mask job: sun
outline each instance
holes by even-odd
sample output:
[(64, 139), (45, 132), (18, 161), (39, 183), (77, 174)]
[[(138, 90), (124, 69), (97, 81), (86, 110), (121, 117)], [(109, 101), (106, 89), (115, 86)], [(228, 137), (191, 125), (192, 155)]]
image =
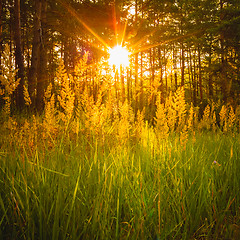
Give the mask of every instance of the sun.
[(114, 47), (109, 49), (109, 52), (110, 56), (108, 61), (109, 63), (109, 65), (114, 66), (118, 68), (120, 68), (120, 66), (127, 67), (128, 67), (130, 62), (129, 63), (129, 58), (130, 54), (128, 50), (125, 48), (119, 45), (117, 45)]

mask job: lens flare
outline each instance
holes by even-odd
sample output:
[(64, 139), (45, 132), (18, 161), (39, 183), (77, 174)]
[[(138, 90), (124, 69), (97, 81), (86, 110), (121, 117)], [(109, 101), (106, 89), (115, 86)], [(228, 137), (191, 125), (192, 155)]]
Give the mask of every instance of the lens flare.
[(109, 52), (110, 56), (108, 61), (110, 66), (111, 65), (114, 66), (118, 68), (121, 66), (126, 67), (128, 67), (130, 62), (129, 61), (129, 56), (130, 54), (127, 49), (119, 45), (116, 45), (116, 46), (110, 49), (109, 48)]

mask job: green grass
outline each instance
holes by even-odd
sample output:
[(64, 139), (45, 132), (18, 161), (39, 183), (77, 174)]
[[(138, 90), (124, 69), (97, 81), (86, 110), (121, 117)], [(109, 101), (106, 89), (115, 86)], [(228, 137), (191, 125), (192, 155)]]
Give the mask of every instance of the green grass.
[(40, 143), (46, 147), (37, 147), (32, 150), (19, 146), (17, 140), (10, 145), (2, 144), (0, 155), (0, 239), (133, 239), (238, 239), (240, 231), (240, 145), (239, 136), (208, 133), (196, 135), (196, 141), (190, 137), (185, 148), (180, 145), (177, 135), (157, 143), (149, 129), (144, 142), (130, 140), (124, 144), (115, 143), (108, 139), (104, 144), (96, 138), (89, 138), (80, 134), (75, 142), (66, 134), (60, 139), (54, 141), (54, 147), (47, 150), (48, 142)]

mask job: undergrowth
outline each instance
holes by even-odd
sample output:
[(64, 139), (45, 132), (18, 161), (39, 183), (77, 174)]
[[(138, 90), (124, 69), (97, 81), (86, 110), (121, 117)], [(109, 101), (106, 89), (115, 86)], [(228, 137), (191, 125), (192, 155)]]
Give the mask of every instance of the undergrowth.
[[(95, 95), (81, 84), (81, 77), (78, 78), (79, 82), (67, 73), (61, 65), (57, 75), (57, 88), (49, 85), (45, 93), (45, 108), (43, 114), (39, 115), (29, 113), (25, 116), (11, 114), (11, 105), (8, 101), (15, 89), (7, 87), (7, 81), (3, 82), (4, 90), (0, 93), (4, 96), (5, 104), (2, 110), (0, 137), (0, 239), (238, 239), (240, 235), (239, 158), (239, 107), (210, 102), (200, 116), (198, 108), (186, 103), (183, 86), (162, 102), (160, 93), (156, 93), (156, 100), (154, 104), (155, 114), (152, 121), (147, 121), (146, 108), (135, 112), (134, 104), (126, 98), (117, 99), (115, 86), (108, 82), (100, 87)], [(25, 87), (26, 105), (32, 105)], [(19, 82), (9, 81), (15, 87)], [(6, 73), (8, 78), (13, 76)]]

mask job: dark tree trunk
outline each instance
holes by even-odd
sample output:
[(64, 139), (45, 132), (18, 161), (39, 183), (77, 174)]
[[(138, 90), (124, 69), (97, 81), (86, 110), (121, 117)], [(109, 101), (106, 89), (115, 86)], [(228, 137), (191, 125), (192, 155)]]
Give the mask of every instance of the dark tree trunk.
[(130, 70), (131, 69), (127, 68), (127, 98), (129, 103), (131, 98), (130, 97), (130, 81), (131, 83), (130, 78)]
[(5, 8), (6, 12), (4, 17), (6, 18), (6, 15), (10, 14), (9, 15), (10, 18), (6, 22), (6, 31), (8, 32), (7, 37), (7, 42), (10, 48), (10, 53), (13, 54), (14, 38), (14, 30), (15, 32), (14, 25), (14, 2), (13, 0), (9, 0), (8, 2), (6, 1), (2, 3), (6, 4), (3, 6), (3, 10), (5, 6)]
[(202, 82), (202, 73), (201, 58), (201, 53), (199, 45), (198, 47), (198, 59), (199, 73), (199, 85), (200, 93), (200, 97), (201, 101), (203, 99), (203, 95)]
[(25, 79), (24, 78), (24, 61), (21, 46), (21, 32), (20, 13), (20, 0), (15, 0), (14, 5), (15, 26), (15, 32), (14, 36), (15, 40), (15, 55), (16, 65), (18, 69), (18, 72), (17, 77), (21, 79), (17, 88), (17, 96), (16, 101), (18, 109), (22, 109), (24, 106), (24, 97), (23, 88)]
[(38, 112), (42, 112), (43, 111), (44, 103), (43, 99), (44, 95), (44, 92), (47, 85), (47, 79), (48, 81), (47, 72), (47, 37), (46, 30), (47, 18), (46, 20), (47, 5), (46, 0), (42, 0), (42, 4), (41, 21), (41, 28), (42, 32), (40, 44), (40, 51), (39, 64), (38, 71), (37, 88), (36, 105)]
[(175, 86), (175, 90), (177, 90), (178, 86), (178, 80), (177, 77), (178, 79), (177, 72), (177, 65), (176, 61), (178, 61), (176, 59), (174, 47), (173, 48), (173, 66), (174, 76)]
[(0, 0), (0, 67), (1, 65), (2, 48), (2, 43), (3, 39), (2, 32), (2, 18), (3, 14), (2, 9), (3, 5), (2, 4), (2, 0)]
[(36, 102), (35, 101), (36, 95), (37, 79), (38, 67), (40, 58), (40, 54), (41, 34), (42, 36), (41, 30), (42, 32), (41, 25), (41, 17), (42, 5), (42, 1), (40, 0), (35, 0), (35, 12), (34, 21), (33, 32), (34, 36), (33, 37), (32, 52), (31, 65), (29, 73), (28, 83), (29, 89), (29, 93), (33, 104), (34, 106)]
[(181, 45), (181, 86), (184, 86), (185, 81), (184, 77), (185, 65), (185, 60), (184, 53), (185, 55), (184, 51), (183, 42)]
[(163, 102), (164, 98), (164, 91), (163, 76), (163, 68), (162, 64), (163, 66), (162, 62), (161, 49), (162, 48), (158, 47), (158, 62), (160, 74), (159, 85), (159, 90), (161, 94), (161, 102)]
[(210, 65), (208, 65), (209, 69), (209, 78), (208, 76), (209, 80), (208, 82), (209, 94), (209, 98), (212, 99), (213, 97), (213, 81), (212, 79), (213, 77), (211, 69), (212, 63), (211, 64), (212, 58), (211, 47), (210, 45), (209, 54), (209, 60), (208, 64)]
[(124, 75), (124, 69), (121, 65), (120, 67), (120, 71), (121, 85), (121, 90), (122, 94), (121, 92), (122, 103), (124, 103), (125, 99), (125, 90)]
[[(188, 63), (189, 71), (189, 76), (191, 81), (190, 81), (192, 84), (192, 101), (194, 106), (196, 106), (196, 87), (195, 74), (195, 54), (193, 60), (192, 58), (192, 53), (190, 47), (189, 48), (189, 52), (188, 50), (189, 56), (189, 65)], [(194, 61), (194, 64), (191, 63), (193, 63)], [(193, 69), (194, 67), (194, 71)]]
[(194, 97), (196, 105), (197, 103), (197, 97), (198, 93), (197, 90), (198, 92), (197, 85), (197, 78), (198, 80), (196, 65), (196, 49), (194, 50), (193, 59), (193, 77), (194, 75), (193, 79)]
[(144, 105), (143, 94), (143, 54), (141, 51), (140, 56), (140, 62), (141, 60), (140, 65), (140, 110), (142, 110)]
[[(136, 53), (135, 56), (135, 114), (137, 113), (138, 105), (138, 67), (139, 69), (138, 62), (138, 53)], [(135, 21), (137, 25), (138, 22), (138, 2), (139, 1), (135, 0)]]
[(135, 110), (137, 114), (138, 102), (138, 53), (136, 53), (135, 56)]
[(164, 46), (163, 53), (164, 65), (165, 79), (165, 89), (166, 97), (168, 92), (168, 86), (169, 88), (168, 83), (168, 78), (167, 73), (168, 75), (167, 70), (167, 62), (166, 53), (166, 49)]
[[(226, 62), (224, 44), (224, 37), (222, 31), (220, 34), (220, 40), (221, 58), (221, 67), (220, 71), (221, 91), (224, 103), (225, 102), (227, 102), (227, 88), (226, 71)], [(223, 15), (222, 10), (223, 12), (223, 0), (220, 0), (220, 21), (224, 21)]]

